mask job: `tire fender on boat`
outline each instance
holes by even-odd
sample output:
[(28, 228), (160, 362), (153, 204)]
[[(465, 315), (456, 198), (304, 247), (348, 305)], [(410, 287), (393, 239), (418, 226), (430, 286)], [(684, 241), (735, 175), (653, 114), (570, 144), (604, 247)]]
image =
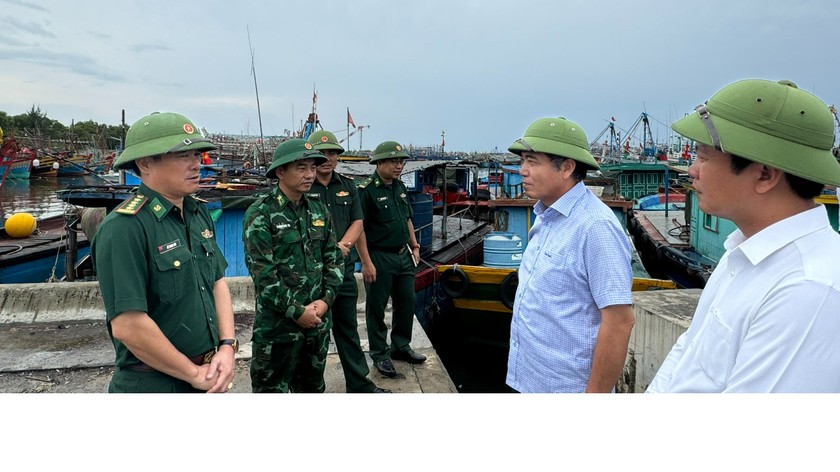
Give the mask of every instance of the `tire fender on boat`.
[(463, 296), (469, 287), (469, 279), (466, 273), (459, 267), (456, 265), (445, 270), (442, 274), (440, 280), (441, 287), (445, 294), (452, 298), (459, 298)]
[(518, 284), (518, 271), (513, 271), (503, 279), (500, 285), (500, 299), (505, 307), (512, 310), (513, 309), (515, 296)]

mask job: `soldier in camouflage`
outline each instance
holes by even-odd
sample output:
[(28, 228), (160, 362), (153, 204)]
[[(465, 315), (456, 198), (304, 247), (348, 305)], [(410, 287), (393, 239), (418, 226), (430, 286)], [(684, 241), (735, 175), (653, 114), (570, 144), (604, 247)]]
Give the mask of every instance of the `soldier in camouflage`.
[(267, 175), (279, 179), (278, 186), (268, 194), (261, 196), (247, 209), (243, 223), (243, 237), (247, 265), (256, 289), (256, 315), (253, 328), (252, 360), (250, 368), (252, 391), (256, 393), (287, 392), (321, 393), (325, 391), (324, 373), (332, 323), (330, 309), (343, 280), (343, 257), (334, 235), (331, 218), (326, 206), (317, 199), (306, 195), (314, 182), (316, 166), (326, 159), (304, 139), (293, 139), (281, 143), (275, 150)]

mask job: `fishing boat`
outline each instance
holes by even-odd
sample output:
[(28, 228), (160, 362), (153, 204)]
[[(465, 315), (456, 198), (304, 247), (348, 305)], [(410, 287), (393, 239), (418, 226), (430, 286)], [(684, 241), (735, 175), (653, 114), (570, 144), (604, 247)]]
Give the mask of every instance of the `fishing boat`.
[(64, 215), (57, 215), (38, 220), (35, 232), (27, 237), (15, 238), (10, 237), (5, 228), (0, 228), (0, 284), (54, 282), (66, 279), (68, 273), (73, 273), (76, 261), (89, 253), (89, 241), (83, 232), (72, 233), (72, 239), (68, 230), (68, 221), (70, 225), (79, 218), (77, 214), (68, 213)]

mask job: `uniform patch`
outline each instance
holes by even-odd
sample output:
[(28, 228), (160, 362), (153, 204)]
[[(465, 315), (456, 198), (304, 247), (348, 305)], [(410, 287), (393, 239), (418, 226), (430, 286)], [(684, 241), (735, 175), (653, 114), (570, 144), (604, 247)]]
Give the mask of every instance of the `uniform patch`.
[(336, 195), (338, 197), (344, 197), (349, 195), (349, 192), (345, 191), (339, 191), (341, 192), (337, 192)]
[(319, 227), (323, 227), (325, 224), (325, 222), (323, 220), (319, 219), (313, 221), (313, 226)]
[(180, 239), (175, 239), (177, 240), (158, 246), (159, 254), (163, 254), (170, 251), (175, 249), (181, 246), (181, 244)]
[(285, 229), (291, 227), (291, 225), (287, 223), (281, 223), (283, 224), (278, 224), (276, 225), (276, 229), (279, 230)]
[(213, 237), (213, 232), (208, 229), (206, 229), (200, 234), (207, 239), (209, 239)]
[(118, 213), (130, 215), (136, 215), (140, 210), (148, 201), (148, 197), (138, 194), (126, 200), (124, 203), (114, 210)]
[(156, 204), (153, 208), (154, 211), (157, 212), (161, 211), (162, 207), (159, 203), (157, 206)]

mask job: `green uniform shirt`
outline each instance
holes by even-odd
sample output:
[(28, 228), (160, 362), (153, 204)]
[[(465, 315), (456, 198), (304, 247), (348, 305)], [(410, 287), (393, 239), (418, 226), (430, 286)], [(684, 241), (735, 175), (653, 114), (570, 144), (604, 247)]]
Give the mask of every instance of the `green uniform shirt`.
[(413, 214), (408, 198), (408, 191), (401, 179), (394, 179), (389, 187), (384, 184), (376, 171), (358, 186), (364, 218), (364, 228), (368, 247), (400, 248), (410, 242), (410, 238), (407, 221)]
[[(336, 239), (340, 241), (354, 220), (362, 220), (364, 215), (362, 211), (357, 188), (353, 180), (334, 171), (330, 180), (326, 186), (322, 184), (316, 179), (308, 195), (318, 197), (328, 208), (331, 216)], [(354, 264), (357, 259), (355, 244), (351, 249), (346, 262)]]
[[(91, 251), (107, 315), (109, 336), (111, 332), (110, 321), (125, 311), (138, 311), (147, 313), (176, 348), (186, 356), (192, 357), (211, 351), (218, 343), (218, 327), (213, 289), (215, 282), (223, 277), (227, 263), (216, 241), (214, 223), (205, 205), (193, 197), (185, 197), (183, 203), (183, 219), (179, 209), (155, 191), (141, 184), (136, 194), (105, 217), (92, 240)], [(140, 362), (120, 341), (111, 336), (116, 352), (116, 367), (125, 367)]]
[(298, 205), (290, 201), (277, 186), (269, 194), (260, 196), (246, 211), (243, 223), (243, 238), (247, 265), (255, 286), (256, 300), (254, 328), (254, 342), (270, 343), (276, 341), (293, 340), (303, 336), (317, 335), (330, 329), (332, 325), (331, 317), (327, 317), (319, 328), (302, 329), (294, 322), (304, 313), (304, 306), (320, 298), (331, 306), (343, 279), (343, 259), (334, 235), (329, 211), (319, 200), (303, 195)]

